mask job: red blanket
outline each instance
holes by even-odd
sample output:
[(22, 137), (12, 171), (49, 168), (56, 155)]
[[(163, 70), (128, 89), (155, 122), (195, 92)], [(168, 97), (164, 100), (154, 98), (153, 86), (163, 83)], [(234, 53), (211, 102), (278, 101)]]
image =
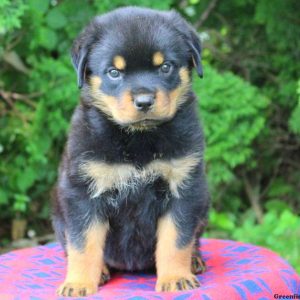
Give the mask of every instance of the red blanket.
[[(109, 282), (99, 289), (98, 293), (94, 296), (88, 297), (88, 299), (125, 299), (129, 300), (156, 299), (172, 299), (176, 300), (191, 299), (215, 300), (256, 299), (262, 300), (271, 299), (276, 299), (277, 295), (300, 295), (300, 278), (289, 264), (276, 254), (264, 248), (232, 241), (208, 239), (201, 240), (203, 256), (208, 268), (206, 272), (198, 276), (202, 286), (196, 290), (174, 293), (156, 293), (154, 290), (156, 275), (139, 273), (135, 274), (125, 273), (114, 274)], [(29, 300), (48, 299), (64, 299), (56, 297), (55, 291), (64, 278), (66, 269), (66, 261), (61, 248), (58, 244), (54, 243), (49, 245), (15, 251), (0, 256), (0, 300), (13, 299)]]

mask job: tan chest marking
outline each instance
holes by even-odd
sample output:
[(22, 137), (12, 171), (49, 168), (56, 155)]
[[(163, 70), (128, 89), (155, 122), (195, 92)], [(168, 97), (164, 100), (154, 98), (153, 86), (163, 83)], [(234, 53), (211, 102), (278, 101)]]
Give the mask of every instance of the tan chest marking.
[(188, 179), (191, 173), (196, 167), (201, 159), (200, 154), (194, 154), (181, 158), (168, 160), (162, 160), (158, 159), (151, 162), (143, 168), (139, 169), (130, 164), (108, 164), (104, 162), (86, 161), (80, 167), (80, 172), (85, 179), (89, 182), (89, 191), (92, 197), (97, 197), (106, 191), (116, 189), (120, 191), (133, 188), (140, 182), (149, 183), (154, 181), (156, 178), (161, 177), (165, 179), (169, 184), (170, 191), (174, 196), (179, 197), (178, 189), (183, 186)]

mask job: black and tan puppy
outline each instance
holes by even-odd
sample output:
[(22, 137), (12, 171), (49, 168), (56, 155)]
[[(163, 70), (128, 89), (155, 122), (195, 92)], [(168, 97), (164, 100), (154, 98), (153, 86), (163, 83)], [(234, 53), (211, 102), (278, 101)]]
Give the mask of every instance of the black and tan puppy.
[(156, 267), (157, 276), (156, 291), (176, 291), (197, 288), (199, 284), (195, 275), (204, 267), (198, 248), (198, 238), (206, 222), (209, 200), (203, 166), (203, 134), (197, 118), (194, 95), (191, 90), (191, 75), (193, 66), (202, 77), (200, 42), (194, 30), (175, 12), (163, 12), (147, 9), (129, 7), (116, 10), (93, 20), (75, 41), (72, 51), (72, 59), (78, 75), (78, 83), (81, 90), (81, 101), (73, 115), (71, 129), (60, 169), (54, 200), (53, 225), (58, 238), (66, 250), (68, 262), (67, 275), (65, 281), (58, 290), (58, 294), (68, 296), (84, 296), (97, 292), (98, 286), (109, 279), (109, 268), (132, 271), (137, 271)]

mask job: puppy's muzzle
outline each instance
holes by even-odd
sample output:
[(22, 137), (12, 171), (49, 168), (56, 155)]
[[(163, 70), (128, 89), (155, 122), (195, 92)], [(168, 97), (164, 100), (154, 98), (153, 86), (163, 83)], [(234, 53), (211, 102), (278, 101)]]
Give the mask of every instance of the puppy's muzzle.
[(141, 111), (146, 113), (148, 111), (153, 107), (155, 100), (155, 95), (151, 93), (147, 93), (149, 94), (138, 94), (133, 96), (134, 105), (138, 111)]

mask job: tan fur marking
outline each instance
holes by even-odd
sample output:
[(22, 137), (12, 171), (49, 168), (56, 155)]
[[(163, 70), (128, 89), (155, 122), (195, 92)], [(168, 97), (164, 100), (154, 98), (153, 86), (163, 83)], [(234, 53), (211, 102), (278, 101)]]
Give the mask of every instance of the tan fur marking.
[(124, 70), (126, 66), (126, 62), (124, 58), (125, 57), (123, 57), (119, 55), (118, 55), (114, 57), (113, 62), (114, 66), (118, 69), (120, 70)]
[(102, 111), (110, 117), (112, 116), (111, 110), (113, 110), (116, 105), (115, 102), (116, 104), (117, 99), (111, 96), (107, 95), (104, 94), (100, 89), (102, 81), (100, 77), (96, 76), (92, 76), (90, 79), (90, 91), (91, 95), (93, 98), (93, 105)]
[[(128, 90), (121, 95), (119, 99), (106, 94), (100, 89), (101, 85), (101, 78), (93, 75), (90, 80), (90, 93), (92, 97), (92, 104), (106, 114), (110, 119), (119, 124), (129, 124), (133, 122), (143, 121), (145, 117), (149, 119), (157, 120), (166, 119), (171, 119), (175, 114), (178, 108), (182, 104), (186, 101), (186, 95), (190, 85), (190, 80), (187, 68), (180, 68), (179, 74), (181, 81), (178, 87), (169, 93), (167, 93), (159, 89), (156, 94), (156, 99), (152, 109), (146, 115), (142, 112), (137, 111), (134, 105), (130, 91)], [(142, 130), (147, 129), (146, 126), (136, 124), (136, 128), (132, 125), (132, 129)]]
[[(174, 291), (178, 290), (177, 283), (182, 281), (189, 280), (193, 284), (195, 277), (191, 272), (191, 263), (193, 246), (193, 242), (180, 250), (176, 245), (176, 241), (178, 237), (176, 226), (170, 215), (166, 215), (159, 220), (158, 224), (157, 233), (156, 258), (156, 265), (158, 280), (157, 278), (156, 291), (164, 291), (166, 286), (168, 291)], [(187, 286), (183, 286), (182, 289), (191, 289)]]
[(169, 161), (157, 159), (148, 164), (142, 169), (138, 169), (129, 164), (108, 164), (104, 162), (87, 161), (81, 165), (80, 172), (83, 176), (85, 178), (90, 181), (89, 190), (92, 197), (96, 197), (108, 190), (115, 189), (122, 190), (134, 187), (138, 181), (151, 182), (160, 176), (162, 176), (169, 184), (170, 191), (175, 197), (179, 197), (178, 189), (184, 185), (190, 174), (200, 161), (201, 157), (197, 154), (193, 154), (182, 158), (174, 159)]
[(106, 236), (108, 229), (108, 224), (94, 224), (87, 230), (84, 250), (81, 251), (73, 247), (69, 240), (67, 243), (68, 265), (67, 270), (67, 275), (65, 280), (57, 292), (61, 295), (65, 295), (66, 290), (72, 290), (72, 296), (80, 296), (80, 292), (82, 289), (86, 289), (87, 294), (97, 293), (97, 291), (101, 276), (102, 269), (104, 264), (103, 259), (103, 254)]
[(158, 66), (162, 64), (164, 61), (164, 56), (161, 52), (157, 51), (159, 52), (155, 52), (153, 56), (152, 61), (154, 66)]
[(164, 91), (160, 90), (158, 90), (156, 94), (156, 99), (154, 107), (154, 113), (157, 115), (167, 118), (173, 117), (176, 108), (172, 106), (174, 106), (172, 100), (171, 102), (168, 96)]
[(184, 67), (180, 69), (179, 74), (179, 75), (181, 79), (182, 85), (184, 85), (188, 84), (190, 80), (189, 73), (187, 68)]
[(138, 119), (139, 114), (135, 107), (134, 108), (133, 101), (131, 95), (129, 91), (124, 92), (120, 99), (106, 94), (102, 91), (95, 84), (91, 86), (91, 95), (93, 99), (93, 105), (99, 109), (103, 112), (113, 121), (124, 124), (125, 123), (129, 123)]
[(171, 161), (156, 160), (150, 163), (148, 167), (148, 172), (155, 174), (162, 175), (162, 177), (168, 181), (171, 193), (178, 198), (179, 196), (178, 188), (182, 187), (192, 171), (197, 165), (199, 163), (200, 159), (199, 155), (193, 155), (187, 156), (183, 158), (175, 159), (169, 160)]
[(179, 72), (179, 77), (180, 75), (181, 82), (177, 88), (176, 88), (167, 95), (164, 91), (158, 90), (156, 94), (156, 99), (153, 114), (159, 116), (166, 118), (173, 118), (177, 110), (186, 100), (186, 92), (188, 91), (190, 84), (190, 80), (188, 70), (185, 68), (181, 68)]
[(99, 90), (100, 87), (102, 82), (101, 78), (98, 76), (91, 76), (90, 79), (90, 84), (92, 88), (93, 91), (95, 91)]
[(114, 115), (117, 119), (122, 121), (126, 123), (136, 120), (139, 116), (139, 114), (135, 107), (133, 103), (133, 100), (131, 94), (129, 90), (126, 90), (123, 94), (119, 103), (118, 109), (114, 112)]
[(186, 99), (185, 95), (190, 85), (190, 80), (188, 70), (185, 68), (181, 68), (179, 72), (179, 77), (180, 75), (181, 82), (179, 86), (169, 93), (170, 101), (174, 103), (173, 105), (175, 108), (175, 112), (186, 100)]
[(83, 175), (87, 178), (92, 180), (89, 187), (92, 197), (96, 197), (108, 190), (115, 189), (113, 188), (122, 190), (126, 188), (128, 184), (129, 179), (134, 175), (136, 171), (135, 167), (128, 164), (109, 164), (102, 162), (85, 162), (81, 167), (81, 171)]

